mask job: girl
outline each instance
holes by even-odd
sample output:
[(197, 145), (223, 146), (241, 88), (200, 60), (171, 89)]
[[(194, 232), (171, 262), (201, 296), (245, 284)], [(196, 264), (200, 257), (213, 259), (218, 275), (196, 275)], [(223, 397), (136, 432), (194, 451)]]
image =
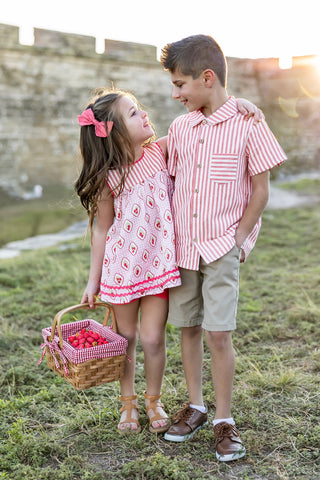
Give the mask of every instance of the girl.
[[(179, 272), (175, 262), (174, 234), (170, 203), (172, 191), (172, 182), (166, 169), (166, 137), (154, 141), (154, 131), (148, 119), (147, 113), (140, 108), (136, 99), (129, 92), (101, 90), (78, 119), (81, 126), (80, 147), (83, 164), (75, 188), (83, 206), (88, 212), (91, 231), (91, 263), (88, 283), (82, 297), (81, 303), (88, 302), (93, 309), (97, 293), (101, 300), (113, 304), (119, 333), (128, 340), (127, 354), (133, 360), (126, 363), (124, 375), (120, 381), (122, 409), (118, 429), (120, 433), (139, 433), (141, 429), (134, 383), (136, 346), (139, 336), (144, 355), (144, 363), (146, 382), (145, 402), (150, 431), (156, 433), (166, 431), (169, 427), (169, 420), (160, 401), (166, 358), (165, 331), (168, 307), (168, 289), (181, 284)], [(242, 113), (257, 111), (250, 103), (245, 105)], [(139, 309), (141, 314), (139, 323)]]

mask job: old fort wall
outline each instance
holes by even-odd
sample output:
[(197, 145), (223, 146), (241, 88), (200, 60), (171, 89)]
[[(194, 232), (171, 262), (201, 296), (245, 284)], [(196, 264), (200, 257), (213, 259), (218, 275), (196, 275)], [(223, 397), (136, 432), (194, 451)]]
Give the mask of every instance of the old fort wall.
[[(16, 192), (27, 185), (71, 184), (77, 176), (79, 131), (77, 116), (96, 87), (115, 87), (132, 91), (145, 107), (156, 127), (158, 135), (164, 135), (174, 117), (185, 112), (183, 106), (171, 98), (171, 88), (169, 75), (163, 71), (157, 57), (156, 47), (134, 43), (105, 40), (105, 51), (101, 54), (96, 53), (94, 37), (72, 34), (34, 28), (34, 44), (28, 46), (19, 44), (19, 27), (0, 24), (0, 92), (1, 110), (0, 133), (0, 187)], [(293, 69), (281, 70), (278, 65), (278, 59), (247, 59), (229, 58), (228, 92), (232, 95), (248, 98), (262, 108), (269, 124), (284, 148), (290, 160), (285, 168), (292, 173), (316, 169), (320, 167), (320, 75), (306, 57), (294, 59)]]

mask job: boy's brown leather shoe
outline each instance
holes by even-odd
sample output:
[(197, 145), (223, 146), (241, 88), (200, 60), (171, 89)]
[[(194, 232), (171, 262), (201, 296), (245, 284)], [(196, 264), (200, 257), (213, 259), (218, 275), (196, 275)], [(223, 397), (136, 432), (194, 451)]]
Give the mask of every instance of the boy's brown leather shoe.
[(192, 438), (196, 431), (206, 424), (208, 423), (208, 418), (207, 413), (203, 413), (196, 409), (192, 408), (187, 404), (173, 416), (172, 420), (172, 424), (164, 436), (165, 440), (178, 442), (182, 442), (191, 438)]
[(225, 462), (229, 461), (236, 460), (244, 456), (246, 452), (244, 445), (243, 445), (238, 432), (235, 426), (225, 422), (221, 422), (214, 426), (215, 441), (216, 457), (219, 461), (223, 461)]

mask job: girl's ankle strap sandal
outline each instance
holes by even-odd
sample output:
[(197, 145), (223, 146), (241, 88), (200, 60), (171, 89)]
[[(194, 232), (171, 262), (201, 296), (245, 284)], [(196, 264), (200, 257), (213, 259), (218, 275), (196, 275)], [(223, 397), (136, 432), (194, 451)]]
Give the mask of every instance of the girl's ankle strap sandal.
[[(157, 408), (163, 409), (164, 405), (158, 401), (161, 397), (161, 395), (148, 395), (145, 391), (144, 396), (145, 400), (149, 400), (150, 404), (146, 405), (146, 409), (147, 415), (150, 410), (152, 410), (154, 414), (151, 418), (149, 415), (149, 431), (153, 433), (159, 433), (167, 431), (170, 425), (170, 423), (166, 414), (164, 415), (158, 412), (157, 413)], [(164, 420), (166, 421), (165, 425), (157, 427), (152, 426), (153, 422), (162, 421)]]
[[(137, 405), (132, 403), (133, 401), (137, 400), (137, 395), (124, 396), (120, 395), (119, 400), (125, 404), (120, 408), (120, 414), (126, 411), (126, 418), (123, 422), (119, 422), (118, 427), (119, 434), (135, 433), (134, 434), (141, 432), (141, 426), (138, 419), (132, 417), (132, 409), (134, 409), (139, 413), (139, 409)], [(128, 427), (123, 429), (119, 428), (120, 424), (135, 424), (138, 428), (134, 428)]]

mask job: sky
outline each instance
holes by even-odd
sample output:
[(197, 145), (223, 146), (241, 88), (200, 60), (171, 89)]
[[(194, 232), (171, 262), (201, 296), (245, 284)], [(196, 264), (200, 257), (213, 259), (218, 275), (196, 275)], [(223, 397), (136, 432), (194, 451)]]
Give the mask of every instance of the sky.
[(268, 57), (285, 58), (293, 56), (320, 55), (319, 12), (319, 0), (270, 0), (266, 1), (256, 0), (158, 0), (158, 2), (146, 0), (58, 0), (2, 0), (0, 11), (0, 23), (21, 26), (21, 41), (28, 43), (33, 27), (42, 28), (93, 36), (99, 39), (110, 39), (143, 43), (158, 46), (158, 53), (165, 44), (195, 34), (207, 34), (213, 36), (220, 45), (226, 56), (248, 58), (264, 58)]

